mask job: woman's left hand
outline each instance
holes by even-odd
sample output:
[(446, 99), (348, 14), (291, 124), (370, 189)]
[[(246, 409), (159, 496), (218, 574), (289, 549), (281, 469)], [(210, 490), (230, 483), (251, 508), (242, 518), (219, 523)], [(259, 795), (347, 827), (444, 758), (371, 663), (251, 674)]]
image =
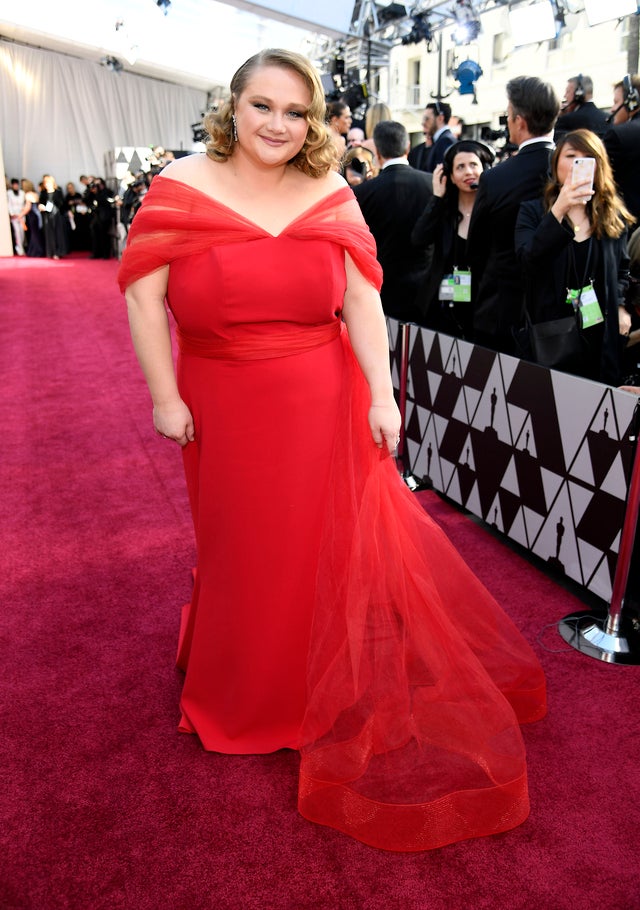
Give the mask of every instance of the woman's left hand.
[(390, 454), (394, 453), (399, 441), (401, 418), (396, 403), (394, 399), (386, 403), (372, 404), (369, 413), (369, 423), (373, 439), (378, 447), (386, 446)]
[(624, 336), (629, 336), (631, 328), (631, 316), (624, 306), (619, 306), (618, 309), (619, 329), (619, 333)]

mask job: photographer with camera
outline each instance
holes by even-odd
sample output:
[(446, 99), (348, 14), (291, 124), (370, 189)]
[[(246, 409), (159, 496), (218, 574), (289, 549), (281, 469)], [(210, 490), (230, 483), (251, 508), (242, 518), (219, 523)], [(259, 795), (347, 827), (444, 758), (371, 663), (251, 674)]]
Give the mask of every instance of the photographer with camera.
[(139, 172), (128, 186), (123, 195), (120, 211), (120, 221), (127, 233), (135, 215), (139, 208), (148, 189), (148, 184), (144, 173)]
[(85, 200), (90, 213), (91, 259), (111, 259), (111, 252), (114, 220), (113, 201), (110, 197), (104, 180), (98, 177), (88, 184)]

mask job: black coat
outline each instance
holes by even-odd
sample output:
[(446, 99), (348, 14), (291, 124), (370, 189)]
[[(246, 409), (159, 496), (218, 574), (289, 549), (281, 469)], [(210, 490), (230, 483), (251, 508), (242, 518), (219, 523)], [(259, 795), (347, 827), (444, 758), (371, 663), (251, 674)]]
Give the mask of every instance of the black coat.
[(354, 191), (364, 217), (376, 241), (378, 259), (383, 269), (382, 302), (386, 314), (404, 321), (416, 322), (420, 320), (420, 311), (416, 303), (416, 295), (424, 280), (429, 262), (428, 251), (414, 247), (411, 241), (411, 233), (418, 216), (423, 212), (432, 193), (432, 176), (416, 170), (407, 165), (397, 164), (383, 168), (378, 176), (355, 187)]
[[(521, 265), (525, 282), (527, 306), (532, 322), (543, 322), (569, 315), (570, 311), (566, 302), (568, 277), (570, 266), (570, 245), (574, 243), (574, 232), (568, 224), (558, 222), (553, 213), (545, 213), (543, 200), (536, 200), (521, 204), (517, 222), (515, 236), (516, 254)], [(592, 251), (590, 275), (604, 318), (604, 323), (585, 330), (585, 339), (597, 339), (597, 345), (592, 345), (592, 358), (582, 374), (616, 386), (621, 380), (621, 359), (624, 343), (619, 333), (618, 306), (624, 304), (624, 295), (628, 282), (629, 263), (626, 232), (619, 238), (591, 238)]]
[(514, 231), (520, 203), (540, 197), (548, 177), (552, 144), (541, 140), (526, 146), (513, 157), (484, 172), (481, 177), (471, 219), (468, 242), (472, 275), (472, 294), (474, 317), (474, 330), (495, 339), (495, 348), (513, 354), (514, 346), (510, 332), (521, 325), (523, 314), (523, 284), (520, 267), (516, 259), (514, 247)]
[(445, 130), (432, 145), (427, 156), (425, 165), (423, 169), (432, 174), (437, 165), (443, 162), (445, 152), (450, 146), (456, 142), (456, 138), (449, 129)]
[(459, 260), (460, 244), (457, 237), (459, 221), (457, 206), (450, 208), (444, 198), (433, 195), (430, 199), (425, 210), (416, 222), (411, 237), (413, 244), (424, 249), (432, 247), (432, 256), (431, 263), (418, 296), (418, 301), (423, 313), (422, 324), (430, 328), (460, 337), (471, 339), (471, 303), (449, 304), (442, 305), (439, 299), (440, 284), (445, 274), (449, 274), (454, 266), (465, 268), (468, 262)]
[(592, 101), (586, 101), (576, 109), (560, 116), (556, 123), (554, 137), (556, 141), (563, 135), (567, 133), (581, 128), (590, 130), (601, 137), (607, 128), (607, 116), (600, 110), (596, 106)]
[(408, 154), (408, 160), (410, 165), (415, 169), (425, 171), (430, 150), (430, 146), (427, 146), (425, 142), (423, 142), (411, 148)]
[(623, 124), (611, 127), (602, 138), (610, 160), (617, 186), (628, 208), (636, 219), (640, 220), (640, 114), (637, 114), (633, 119)]

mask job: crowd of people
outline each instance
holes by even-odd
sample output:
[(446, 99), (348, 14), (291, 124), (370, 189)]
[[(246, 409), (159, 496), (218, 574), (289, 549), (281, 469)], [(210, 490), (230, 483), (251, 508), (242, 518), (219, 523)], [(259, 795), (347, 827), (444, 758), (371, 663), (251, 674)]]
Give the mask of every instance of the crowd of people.
[[(386, 315), (441, 331), (507, 354), (524, 357), (555, 368), (611, 384), (633, 381), (638, 372), (635, 348), (640, 331), (636, 289), (640, 263), (630, 259), (627, 242), (640, 216), (640, 76), (628, 75), (613, 87), (613, 104), (608, 116), (594, 105), (592, 78), (581, 74), (567, 81), (562, 104), (552, 86), (535, 77), (518, 77), (508, 82), (505, 141), (496, 147), (467, 135), (446, 101), (429, 102), (422, 121), (424, 141), (410, 148), (407, 134), (388, 109), (383, 121), (373, 128), (344, 121), (342, 168), (375, 238), (383, 271), (382, 300)], [(586, 158), (595, 170), (579, 183), (573, 161)], [(389, 152), (389, 134), (395, 131), (396, 143)]]
[(151, 152), (148, 169), (126, 174), (120, 185), (111, 190), (104, 178), (84, 175), (79, 176), (80, 189), (72, 182), (67, 182), (64, 193), (52, 175), (44, 174), (37, 188), (31, 180), (14, 178), (6, 180), (7, 201), (12, 233), (13, 249), (16, 256), (47, 257), (57, 261), (72, 252), (89, 252), (92, 259), (119, 258), (129, 227), (153, 179), (174, 157), (172, 153), (157, 145)]

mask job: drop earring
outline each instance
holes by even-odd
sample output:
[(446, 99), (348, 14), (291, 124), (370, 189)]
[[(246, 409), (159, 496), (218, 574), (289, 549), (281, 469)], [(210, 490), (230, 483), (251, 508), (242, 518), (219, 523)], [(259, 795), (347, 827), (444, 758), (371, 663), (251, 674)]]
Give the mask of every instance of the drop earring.
[(238, 140), (237, 127), (237, 123), (235, 115), (236, 114), (232, 115), (232, 129), (233, 139), (236, 143)]

